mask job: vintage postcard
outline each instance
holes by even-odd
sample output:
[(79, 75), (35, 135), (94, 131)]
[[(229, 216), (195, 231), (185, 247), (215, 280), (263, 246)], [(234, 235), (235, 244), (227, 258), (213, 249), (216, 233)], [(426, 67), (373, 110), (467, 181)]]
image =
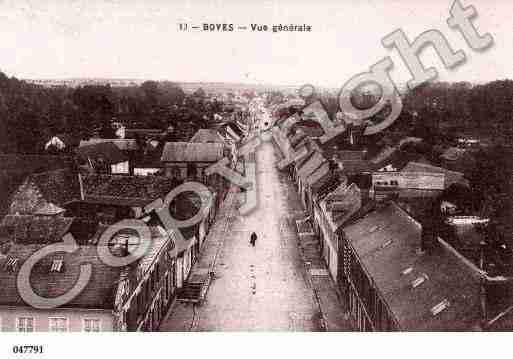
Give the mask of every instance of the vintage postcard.
[[(308, 342), (300, 332), (331, 332), (334, 349), (353, 332), (413, 332), (492, 332), (513, 330), (513, 47), (513, 2), (506, 0), (319, 0), (247, 1), (225, 0), (127, 1), (102, 0), (0, 1), (0, 258), (0, 358), (60, 358), (59, 344), (84, 354), (118, 346), (94, 344), (102, 338), (123, 339), (125, 352), (102, 352), (130, 357), (148, 341), (181, 342), (185, 332), (251, 332), (248, 343), (263, 351), (267, 341), (251, 342), (266, 332), (295, 332), (295, 349)], [(379, 338), (375, 333), (365, 337), (368, 344)], [(142, 336), (138, 332), (161, 332)]]

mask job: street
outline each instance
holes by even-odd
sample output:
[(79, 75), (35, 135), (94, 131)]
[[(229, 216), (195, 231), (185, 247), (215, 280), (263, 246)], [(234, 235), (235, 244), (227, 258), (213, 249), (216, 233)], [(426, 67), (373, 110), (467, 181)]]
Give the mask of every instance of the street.
[[(304, 267), (298, 248), (294, 219), (301, 216), (302, 210), (298, 197), (291, 184), (276, 168), (276, 150), (271, 142), (266, 142), (259, 147), (256, 154), (257, 168), (258, 208), (244, 216), (239, 216), (235, 210), (229, 221), (227, 233), (223, 246), (218, 255), (215, 267), (216, 275), (208, 291), (205, 302), (201, 306), (180, 302), (176, 303), (169, 316), (160, 327), (162, 331), (319, 331), (319, 312), (312, 290), (308, 284)], [(253, 231), (258, 235), (255, 248), (248, 242)]]

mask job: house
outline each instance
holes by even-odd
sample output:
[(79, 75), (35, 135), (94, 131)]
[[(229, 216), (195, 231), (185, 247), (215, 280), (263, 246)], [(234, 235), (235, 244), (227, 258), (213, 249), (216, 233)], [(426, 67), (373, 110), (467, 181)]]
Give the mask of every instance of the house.
[(339, 231), (340, 251), (342, 264), (339, 279), (350, 316), (356, 328), (362, 331), (453, 331), (492, 330), (499, 320), (505, 325), (507, 314), (504, 306), (497, 305), (493, 298), (496, 293), (497, 286), (507, 292), (508, 284), (493, 284), (495, 280), (466, 260), (453, 248), (441, 239), (429, 234), (424, 234), (422, 226), (394, 203), (390, 201), (388, 205), (377, 208), (363, 217), (349, 224)]
[(180, 184), (175, 180), (159, 176), (145, 176), (105, 175), (90, 174), (92, 175), (82, 176), (83, 190), (84, 197), (68, 203), (66, 207), (71, 216), (95, 218), (106, 224), (113, 223), (125, 218), (138, 218), (144, 214), (147, 206), (158, 200), (163, 200), (169, 192)]
[(129, 174), (145, 176), (159, 173), (161, 170), (160, 155), (159, 150), (160, 142), (156, 140), (140, 140), (124, 138), (120, 139), (112, 139), (92, 138), (88, 140), (80, 142), (80, 147), (100, 143), (104, 143), (108, 142), (113, 143), (128, 159), (129, 163)]
[(83, 188), (81, 180), (81, 175), (67, 169), (60, 169), (30, 175), (24, 181), (16, 190), (13, 195), (10, 202), (8, 212), (10, 214), (26, 214), (24, 215), (34, 214), (44, 209), (53, 208), (53, 211), (60, 211), (65, 209), (66, 204), (83, 198)]
[(313, 219), (314, 231), (319, 238), (321, 255), (327, 266), (331, 276), (335, 282), (337, 281), (339, 261), (339, 247), (337, 231), (343, 225), (362, 207), (362, 197), (359, 188), (353, 183), (349, 185), (345, 182), (341, 182), (339, 186), (319, 201), (315, 202)]
[[(114, 301), (113, 316), (115, 320), (115, 329), (121, 331), (156, 331), (168, 310), (175, 299), (178, 288), (177, 283), (181, 275), (178, 271), (177, 258), (171, 255), (176, 244), (174, 235), (158, 223), (153, 223), (150, 217), (143, 217), (142, 221), (147, 223), (151, 238), (142, 237), (142, 240), (149, 242), (144, 255), (136, 262), (129, 267), (124, 267), (116, 287)], [(129, 233), (117, 233), (113, 239), (116, 249), (130, 253), (133, 242), (133, 249), (137, 248), (141, 239)], [(99, 242), (103, 233), (100, 228), (98, 238)], [(103, 243), (92, 243), (99, 247)]]
[(229, 121), (222, 123), (218, 128), (219, 133), (225, 138), (229, 139), (231, 141), (235, 142), (239, 142), (244, 136), (244, 132), (235, 121)]
[(80, 140), (74, 136), (70, 134), (61, 133), (53, 136), (45, 143), (44, 147), (46, 151), (66, 152), (70, 152), (78, 146)]
[(370, 159), (371, 168), (375, 171), (401, 171), (408, 163), (413, 161), (421, 163), (428, 163), (426, 157), (429, 153), (429, 147), (423, 143), (421, 139), (414, 137), (405, 137), (399, 141), (396, 145), (386, 145), (376, 154)]
[(161, 158), (162, 165), (166, 176), (172, 178), (182, 181), (189, 180), (195, 180), (213, 188), (220, 193), (225, 191), (226, 184), (224, 179), (217, 175), (207, 176), (205, 171), (208, 167), (229, 156), (229, 149), (227, 149), (220, 143), (201, 143), (179, 142), (167, 142), (164, 147)]
[(22, 244), (49, 244), (62, 241), (62, 238), (68, 233), (70, 233), (73, 222), (73, 218), (65, 217), (58, 215), (49, 216), (33, 215), (6, 215), (0, 223), (0, 227), (6, 230), (6, 235), (2, 238), (1, 243), (11, 240), (12, 242)]
[(206, 143), (220, 143), (224, 145), (228, 145), (225, 139), (215, 130), (211, 129), (199, 129), (194, 135), (189, 142)]
[(151, 138), (158, 138), (166, 133), (164, 131), (160, 129), (142, 128), (125, 128), (124, 131), (124, 139), (135, 139), (139, 138), (144, 140), (144, 141)]
[(94, 144), (84, 145), (78, 148), (76, 152), (78, 157), (83, 165), (91, 172), (110, 174), (129, 174), (130, 171), (129, 160), (113, 142), (99, 142)]
[(16, 190), (29, 175), (59, 169), (68, 169), (72, 172), (73, 162), (73, 158), (70, 156), (32, 155), (11, 154), (0, 154), (0, 188), (3, 188), (0, 192), (0, 218), (6, 214), (13, 195)]
[(112, 143), (121, 151), (127, 156), (130, 152), (139, 151), (139, 145), (135, 139), (112, 139), (96, 138), (92, 138), (88, 140), (84, 140), (80, 141), (79, 147), (81, 147), (101, 143), (105, 143), (107, 142)]
[(399, 172), (372, 172), (372, 184), (375, 194), (381, 191), (394, 190), (398, 191), (408, 189), (443, 191), (445, 188), (445, 173), (429, 172), (413, 172), (404, 170)]
[(302, 202), (305, 208), (309, 207), (307, 195), (307, 184), (308, 186), (307, 178), (317, 169), (327, 161), (320, 152), (316, 151), (312, 151), (308, 157), (304, 159), (304, 161), (296, 163), (296, 168), (297, 178), (296, 176), (297, 184), (297, 188)]
[(463, 148), (455, 147), (448, 147), (440, 156), (440, 164), (441, 166), (450, 170), (465, 173), (470, 173), (474, 169), (477, 164), (476, 160), (472, 154), (472, 150)]
[[(179, 233), (173, 235), (181, 235), (182, 241), (176, 241), (177, 245), (176, 252), (176, 266), (178, 274), (177, 287), (182, 288), (185, 284), (191, 271), (193, 265), (196, 261), (215, 217), (217, 208), (217, 201), (215, 197), (210, 199), (209, 203), (200, 220), (196, 224), (178, 229)], [(189, 219), (195, 216), (201, 208), (201, 199), (194, 194), (187, 192), (181, 195), (174, 201), (170, 205), (170, 213), (173, 218), (182, 221)], [(210, 196), (211, 193), (204, 194)]]
[(416, 162), (409, 162), (402, 170), (402, 172), (413, 172), (436, 173), (440, 173), (444, 175), (444, 188), (449, 188), (453, 184), (461, 184), (468, 187), (470, 184), (468, 180), (464, 178), (464, 174), (460, 172), (453, 171), (440, 167), (435, 166), (428, 164)]
[[(17, 282), (19, 273), (25, 262), (42, 250), (48, 244), (21, 244), (13, 243), (3, 247), (0, 259), (0, 282), (3, 289), (0, 294), (1, 331), (36, 332), (49, 332), (84, 331), (82, 332), (156, 330), (172, 302), (176, 288), (175, 259), (168, 255), (173, 246), (172, 238), (161, 228), (149, 227), (151, 238), (139, 239), (148, 243), (148, 249), (142, 257), (131, 265), (119, 266), (107, 265), (99, 256), (100, 251), (112, 251), (114, 256), (126, 256), (131, 248), (118, 243), (128, 243), (127, 234), (116, 234), (121, 238), (113, 238), (114, 244), (111, 249), (104, 244), (82, 245), (77, 248), (70, 247), (69, 251), (51, 253), (43, 257), (32, 267), (30, 285), (35, 295), (18, 290)], [(77, 278), (83, 269), (84, 262), (91, 268), (91, 275), (83, 289), (75, 296), (54, 308), (39, 305), (38, 297), (53, 298), (65, 295), (77, 282)]]

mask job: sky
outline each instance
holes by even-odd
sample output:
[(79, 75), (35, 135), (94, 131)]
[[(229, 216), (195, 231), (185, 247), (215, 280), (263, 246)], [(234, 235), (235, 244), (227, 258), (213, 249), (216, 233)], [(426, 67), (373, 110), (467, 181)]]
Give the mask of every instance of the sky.
[[(474, 5), (479, 15), (472, 21), (480, 34), (489, 33), (494, 37), (494, 46), (483, 52), (475, 52), (469, 48), (460, 33), (448, 27), (446, 22), (453, 0), (294, 0), (269, 1), (243, 0), (148, 0), (144, 1), (70, 0), (0, 1), (0, 70), (10, 76), (34, 79), (93, 78), (126, 78), (197, 82), (235, 82), (292, 85), (310, 84), (339, 88), (354, 75), (368, 70), (371, 65), (390, 55), (395, 65), (391, 75), (395, 83), (404, 83), (411, 77), (396, 50), (383, 47), (380, 39), (397, 29), (402, 29), (411, 41), (425, 30), (436, 29), (443, 33), (454, 50), (464, 50), (467, 62), (453, 70), (446, 70), (431, 48), (424, 49), (421, 57), (426, 66), (436, 66), (441, 81), (459, 81), (482, 82), (513, 77), (513, 0), (461, 0), (463, 6)], [(179, 23), (200, 26), (204, 23), (222, 23), (247, 26), (249, 30), (237, 30), (230, 32), (179, 31)], [(272, 25), (285, 24), (310, 25), (312, 32), (252, 32), (249, 28), (252, 23)]]

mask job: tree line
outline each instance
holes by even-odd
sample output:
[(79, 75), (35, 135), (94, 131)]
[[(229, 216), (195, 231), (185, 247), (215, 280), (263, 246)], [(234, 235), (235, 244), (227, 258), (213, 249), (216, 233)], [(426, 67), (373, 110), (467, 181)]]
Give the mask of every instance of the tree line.
[(96, 134), (106, 138), (114, 137), (113, 122), (119, 122), (133, 128), (155, 128), (165, 130), (171, 126), (176, 129), (191, 126), (195, 129), (208, 127), (215, 114), (223, 111), (223, 103), (215, 101), (205, 101), (205, 92), (201, 89), (188, 96), (177, 84), (167, 81), (146, 81), (139, 86), (115, 87), (108, 85), (87, 85), (74, 88), (63, 86), (45, 87), (7, 76), (0, 71), (0, 153), (16, 153), (37, 154), (43, 151), (45, 142), (52, 136), (61, 133), (66, 133), (78, 139), (86, 139)]

